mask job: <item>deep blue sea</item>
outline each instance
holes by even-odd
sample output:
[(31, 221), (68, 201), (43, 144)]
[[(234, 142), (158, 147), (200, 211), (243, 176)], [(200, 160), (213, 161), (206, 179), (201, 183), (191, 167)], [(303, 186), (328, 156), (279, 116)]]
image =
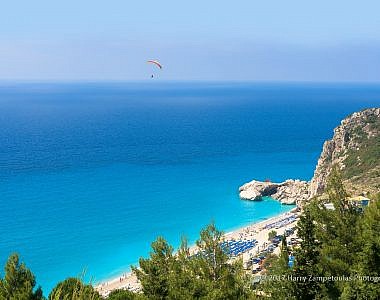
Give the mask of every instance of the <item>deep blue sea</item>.
[(37, 282), (48, 292), (58, 281), (70, 276), (76, 276), (84, 270), (97, 281), (117, 275), (125, 271), (143, 255), (147, 255), (151, 242), (160, 234), (177, 246), (181, 235), (187, 236), (191, 243), (195, 241), (201, 228), (213, 220), (219, 228), (227, 231), (248, 223), (261, 220), (291, 209), (273, 200), (250, 202), (239, 200), (237, 190), (240, 185), (252, 179), (279, 181), (289, 178), (311, 179), (324, 140), (331, 138), (333, 130), (346, 115), (364, 108), (380, 106), (380, 85), (289, 84), (145, 82), (135, 83), (11, 83), (0, 83), (0, 265), (4, 264), (9, 254), (16, 251), (37, 276)]

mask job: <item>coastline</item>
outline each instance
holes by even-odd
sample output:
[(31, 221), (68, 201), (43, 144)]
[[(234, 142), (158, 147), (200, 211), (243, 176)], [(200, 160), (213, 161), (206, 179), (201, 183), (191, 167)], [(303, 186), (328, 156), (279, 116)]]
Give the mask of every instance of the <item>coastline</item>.
[[(258, 242), (257, 246), (252, 249), (256, 252), (260, 247), (264, 247), (268, 242), (267, 240), (268, 232), (273, 229), (264, 229), (265, 226), (279, 221), (292, 215), (297, 215), (296, 207), (287, 212), (279, 214), (261, 221), (251, 223), (237, 228), (231, 231), (224, 233), (224, 238), (227, 240), (240, 240), (248, 238), (255, 238)], [(141, 288), (141, 286), (135, 275), (130, 270), (116, 277), (104, 280), (95, 285), (94, 288), (103, 296), (108, 296), (113, 291), (119, 289), (127, 289), (131, 291), (138, 292)], [(190, 246), (190, 252), (196, 252), (197, 248), (194, 244)], [(281, 231), (285, 230), (288, 226), (284, 226)]]

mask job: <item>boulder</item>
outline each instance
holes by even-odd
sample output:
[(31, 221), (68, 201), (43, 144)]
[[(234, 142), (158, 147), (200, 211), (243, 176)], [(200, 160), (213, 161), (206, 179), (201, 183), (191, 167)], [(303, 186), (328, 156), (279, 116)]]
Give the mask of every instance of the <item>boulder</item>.
[(305, 181), (290, 179), (280, 183), (265, 182), (254, 180), (245, 184), (239, 188), (239, 195), (241, 199), (248, 200), (256, 201), (262, 199), (262, 197), (269, 196), (279, 201), (283, 204), (295, 204), (308, 199), (309, 197), (309, 183)]

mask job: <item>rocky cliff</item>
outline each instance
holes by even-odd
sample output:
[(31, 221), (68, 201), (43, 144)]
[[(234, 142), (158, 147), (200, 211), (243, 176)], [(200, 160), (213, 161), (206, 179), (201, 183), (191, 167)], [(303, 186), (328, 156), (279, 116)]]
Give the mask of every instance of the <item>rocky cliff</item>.
[(314, 175), (310, 183), (310, 197), (323, 193), (325, 189), (327, 179), (331, 171), (333, 165), (336, 165), (341, 171), (347, 187), (352, 193), (374, 192), (379, 191), (380, 185), (380, 108), (373, 108), (354, 113), (343, 120), (339, 126), (335, 128), (333, 138), (324, 143), (322, 152), (315, 170)]
[(373, 108), (354, 113), (343, 120), (339, 126), (335, 128), (333, 138), (325, 142), (312, 179), (310, 182), (295, 180), (290, 180), (280, 183), (262, 182), (254, 180), (245, 184), (239, 188), (239, 194), (242, 199), (251, 200), (258, 200), (265, 196), (269, 196), (280, 201), (285, 204), (301, 203), (324, 192), (327, 180), (333, 166), (336, 165), (341, 171), (348, 191), (354, 194), (359, 194), (376, 192), (380, 192), (380, 108)]

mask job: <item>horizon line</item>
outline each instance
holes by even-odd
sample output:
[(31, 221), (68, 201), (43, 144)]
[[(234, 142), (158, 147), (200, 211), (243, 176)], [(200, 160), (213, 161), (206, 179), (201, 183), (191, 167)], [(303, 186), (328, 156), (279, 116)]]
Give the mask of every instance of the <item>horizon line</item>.
[(62, 84), (89, 83), (87, 84), (96, 83), (147, 83), (149, 82), (153, 84), (164, 83), (237, 83), (262, 84), (321, 84), (328, 85), (335, 84), (344, 85), (348, 84), (365, 85), (380, 85), (380, 81), (352, 80), (339, 80), (335, 81), (313, 80), (258, 80), (226, 79), (157, 79), (154, 80), (148, 79), (8, 79), (0, 78), (0, 84), (7, 83), (18, 84), (16, 83), (25, 84), (47, 84), (52, 83)]

